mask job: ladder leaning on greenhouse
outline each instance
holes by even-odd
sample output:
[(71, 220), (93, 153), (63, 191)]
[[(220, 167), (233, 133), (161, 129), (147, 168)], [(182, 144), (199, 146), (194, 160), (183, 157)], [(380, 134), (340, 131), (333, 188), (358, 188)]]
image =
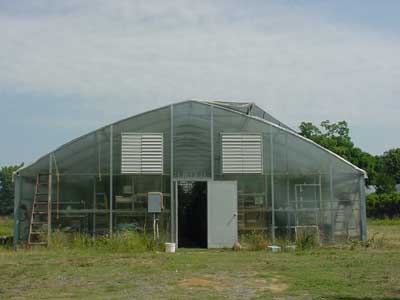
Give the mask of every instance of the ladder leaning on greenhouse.
[(49, 195), (51, 192), (51, 176), (46, 173), (38, 173), (36, 179), (36, 183), (35, 192), (32, 209), (31, 219), (29, 232), (28, 245), (48, 245), (48, 230), (51, 226), (50, 222), (51, 218), (51, 204)]

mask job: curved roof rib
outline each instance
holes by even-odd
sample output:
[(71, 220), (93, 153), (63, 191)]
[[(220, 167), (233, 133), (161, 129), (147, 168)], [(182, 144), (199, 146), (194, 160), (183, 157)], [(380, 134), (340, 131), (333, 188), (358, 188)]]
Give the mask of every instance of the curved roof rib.
[(250, 116), (255, 116), (264, 119), (273, 123), (279, 126), (292, 131), (295, 132), (294, 130), (285, 124), (281, 122), (270, 114), (261, 108), (253, 102), (237, 102), (217, 101), (205, 101), (206, 103), (226, 108), (243, 113)]

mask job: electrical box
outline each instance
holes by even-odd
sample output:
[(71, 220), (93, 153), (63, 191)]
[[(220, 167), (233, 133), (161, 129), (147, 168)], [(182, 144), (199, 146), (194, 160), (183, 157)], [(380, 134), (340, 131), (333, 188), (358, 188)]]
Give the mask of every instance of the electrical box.
[(148, 195), (148, 213), (161, 213), (163, 208), (163, 197), (162, 193), (158, 192), (149, 192)]
[(133, 194), (133, 190), (132, 185), (127, 185), (123, 186), (123, 194)]

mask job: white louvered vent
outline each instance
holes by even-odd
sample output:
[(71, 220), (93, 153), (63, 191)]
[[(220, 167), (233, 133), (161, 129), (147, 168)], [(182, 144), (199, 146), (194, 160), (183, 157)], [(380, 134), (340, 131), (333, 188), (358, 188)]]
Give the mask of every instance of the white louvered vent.
[(254, 134), (221, 134), (222, 146), (222, 172), (225, 174), (232, 174), (237, 173), (242, 174), (246, 173), (255, 174), (262, 174), (263, 170), (262, 140), (262, 136)]
[(121, 166), (121, 174), (163, 174), (163, 134), (148, 134), (126, 133), (122, 133), (121, 138), (122, 143)]

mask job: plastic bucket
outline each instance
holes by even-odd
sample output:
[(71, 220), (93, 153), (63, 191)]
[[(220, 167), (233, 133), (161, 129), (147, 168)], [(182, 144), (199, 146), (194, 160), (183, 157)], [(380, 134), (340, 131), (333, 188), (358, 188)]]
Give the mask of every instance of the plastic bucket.
[(175, 253), (176, 251), (176, 244), (174, 243), (165, 243), (165, 252), (168, 253)]
[(279, 246), (271, 245), (273, 246), (268, 246), (268, 247), (271, 251), (272, 252), (274, 253), (279, 252), (281, 251), (281, 247)]

